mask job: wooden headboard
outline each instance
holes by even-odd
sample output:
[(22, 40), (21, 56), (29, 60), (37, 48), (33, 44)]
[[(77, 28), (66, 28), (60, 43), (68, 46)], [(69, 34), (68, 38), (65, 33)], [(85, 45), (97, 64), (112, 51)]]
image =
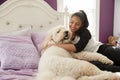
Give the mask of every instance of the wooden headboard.
[(7, 1), (3, 3), (0, 7), (0, 34), (8, 32), (14, 31), (25, 28), (26, 27), (30, 27), (35, 31), (46, 31), (53, 27), (57, 26), (58, 25), (62, 25), (66, 26), (67, 22), (68, 13), (66, 9), (65, 12), (58, 12), (53, 9), (43, 0), (7, 0)]

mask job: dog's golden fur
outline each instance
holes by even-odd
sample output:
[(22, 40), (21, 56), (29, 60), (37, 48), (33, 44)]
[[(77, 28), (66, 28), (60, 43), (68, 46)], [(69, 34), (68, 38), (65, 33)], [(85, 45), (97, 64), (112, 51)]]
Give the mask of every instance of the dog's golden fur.
[[(88, 59), (85, 59), (89, 61), (88, 57), (91, 58), (93, 58), (90, 55), (86, 57), (87, 51), (86, 53), (82, 53), (78, 55), (72, 55), (76, 53), (71, 53), (62, 48), (55, 46), (48, 47), (46, 50), (45, 47), (46, 47), (50, 44), (52, 44), (56, 42), (59, 43), (65, 43), (70, 41), (70, 37), (71, 37), (69, 32), (68, 31), (66, 36), (65, 31), (67, 30), (62, 27), (58, 27), (54, 29), (53, 29), (51, 33), (49, 34), (48, 35), (43, 44), (43, 49), (45, 49), (41, 57), (39, 63), (38, 71), (37, 75), (36, 80), (120, 80), (120, 76), (117, 75), (117, 74), (105, 71), (102, 71), (99, 69), (94, 65), (84, 60), (85, 57), (86, 58)], [(112, 61), (111, 61), (105, 57), (101, 57), (106, 59), (104, 60), (102, 60), (98, 57), (96, 57), (96, 59), (104, 63), (106, 62), (106, 64), (112, 64)], [(95, 55), (94, 57), (100, 55), (96, 55), (97, 53), (95, 54), (91, 54), (92, 56)], [(83, 60), (77, 60), (80, 59), (83, 59)], [(79, 58), (77, 59), (75, 59), (75, 58)], [(85, 55), (81, 55), (82, 54), (83, 54)], [(101, 54), (100, 57), (102, 56)], [(85, 56), (83, 57), (81, 56)], [(93, 60), (95, 60), (94, 58)], [(100, 59), (97, 59), (98, 58)]]

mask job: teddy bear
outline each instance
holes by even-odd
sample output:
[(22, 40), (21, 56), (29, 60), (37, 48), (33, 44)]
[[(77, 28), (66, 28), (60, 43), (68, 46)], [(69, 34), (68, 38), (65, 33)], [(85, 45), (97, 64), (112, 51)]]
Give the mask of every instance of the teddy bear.
[(116, 47), (120, 48), (120, 37), (114, 36), (109, 36), (108, 39), (108, 44)]
[(109, 36), (108, 39), (108, 44), (112, 45), (113, 46), (117, 46), (118, 37), (116, 36)]

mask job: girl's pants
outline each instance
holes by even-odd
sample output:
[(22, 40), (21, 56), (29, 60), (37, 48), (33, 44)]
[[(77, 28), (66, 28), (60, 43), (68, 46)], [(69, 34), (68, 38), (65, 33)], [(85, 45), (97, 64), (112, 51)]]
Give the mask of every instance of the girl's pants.
[(109, 45), (104, 44), (100, 46), (97, 52), (107, 57), (114, 62), (114, 65), (119, 66), (120, 66), (120, 48), (116, 48), (110, 45)]
[(104, 70), (115, 72), (120, 72), (120, 49), (118, 48), (116, 48), (110, 45), (109, 45), (104, 44), (100, 46), (97, 52), (107, 57), (113, 61), (114, 63), (115, 64), (111, 65), (104, 64), (98, 61), (91, 61), (92, 64), (96, 65), (99, 69)]

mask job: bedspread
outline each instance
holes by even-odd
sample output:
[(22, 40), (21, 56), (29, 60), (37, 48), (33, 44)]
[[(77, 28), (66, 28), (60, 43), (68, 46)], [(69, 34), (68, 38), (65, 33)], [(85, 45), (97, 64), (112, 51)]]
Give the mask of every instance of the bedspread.
[(34, 80), (35, 73), (37, 72), (37, 69), (28, 69), (14, 70), (4, 70), (0, 68), (0, 80)]

